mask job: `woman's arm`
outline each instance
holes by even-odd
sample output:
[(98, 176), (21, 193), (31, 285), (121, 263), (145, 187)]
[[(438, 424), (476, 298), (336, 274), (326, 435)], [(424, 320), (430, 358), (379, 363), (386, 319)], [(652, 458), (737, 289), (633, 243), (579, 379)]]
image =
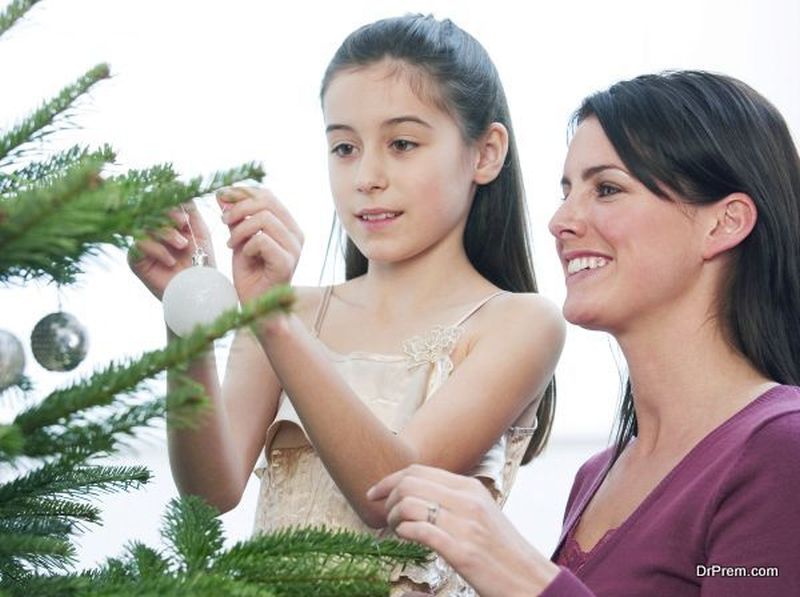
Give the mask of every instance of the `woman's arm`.
[(390, 525), (400, 537), (425, 544), (436, 551), (483, 597), (506, 597), (539, 595), (555, 581), (547, 595), (580, 595), (592, 593), (561, 592), (559, 584), (568, 589), (582, 586), (579, 582), (543, 556), (519, 534), (479, 481), (430, 467), (414, 465), (387, 477), (368, 491), (368, 498), (378, 501), (385, 500)]
[(707, 539), (707, 560), (699, 563), (708, 567), (718, 566), (727, 570), (705, 575), (702, 581), (702, 595), (713, 596), (774, 595), (800, 595), (800, 510), (797, 505), (800, 491), (800, 414), (800, 409), (767, 422), (750, 437), (738, 460), (731, 468), (730, 475), (713, 501), (714, 510)]

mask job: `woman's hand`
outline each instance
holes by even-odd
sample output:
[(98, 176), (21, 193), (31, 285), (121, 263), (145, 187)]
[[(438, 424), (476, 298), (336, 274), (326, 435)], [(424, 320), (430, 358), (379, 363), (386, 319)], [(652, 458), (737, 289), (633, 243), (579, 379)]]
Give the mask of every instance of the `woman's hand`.
[(537, 595), (558, 573), (560, 569), (527, 543), (501, 511), (482, 484), (476, 479), (453, 474), (443, 470), (419, 465), (412, 465), (385, 478), (369, 490), (367, 496), (376, 501), (385, 499), (389, 525), (400, 537), (425, 544), (436, 551), (484, 597), (492, 596)]
[(276, 285), (290, 282), (300, 257), (303, 241), (303, 235), (299, 227), (286, 208), (267, 189), (242, 187), (230, 187), (217, 192), (217, 199), (223, 211), (223, 220), (230, 230), (229, 246), (233, 249), (233, 263), (232, 268), (235, 287), (242, 303), (250, 301)]
[(136, 242), (128, 252), (128, 263), (134, 273), (157, 298), (161, 300), (166, 286), (176, 274), (192, 265), (192, 256), (195, 249), (191, 236), (192, 232), (197, 243), (208, 255), (209, 265), (214, 266), (214, 253), (208, 229), (192, 201), (169, 213), (175, 226), (151, 232), (148, 238)]

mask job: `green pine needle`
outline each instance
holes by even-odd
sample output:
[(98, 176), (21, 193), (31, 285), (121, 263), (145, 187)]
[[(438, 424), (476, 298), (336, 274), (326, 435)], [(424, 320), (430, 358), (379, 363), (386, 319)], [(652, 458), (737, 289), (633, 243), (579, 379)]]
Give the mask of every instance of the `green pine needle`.
[(5, 33), (29, 11), (39, 0), (13, 0), (0, 15), (0, 37)]
[(30, 115), (0, 138), (0, 165), (5, 159), (17, 157), (24, 146), (40, 138), (47, 133), (58, 117), (71, 107), (79, 97), (86, 93), (90, 88), (100, 81), (110, 77), (110, 72), (107, 64), (98, 64), (79, 78), (73, 83), (64, 87), (57, 96), (47, 101)]
[(95, 151), (76, 145), (69, 149), (58, 153), (42, 161), (31, 162), (24, 167), (7, 174), (0, 172), (0, 201), (5, 196), (22, 192), (37, 187), (42, 187), (52, 184), (70, 168), (75, 166), (80, 162), (90, 159), (99, 163), (111, 163), (117, 158), (110, 146), (106, 145)]
[[(43, 464), (38, 468), (4, 483), (0, 487), (0, 516), (15, 510), (17, 501), (41, 497), (80, 498), (121, 490), (136, 488), (148, 482), (151, 477), (149, 470), (141, 466), (88, 466), (74, 464), (83, 460), (83, 454), (79, 453), (73, 460), (71, 453), (57, 460)], [(41, 510), (42, 515), (48, 511)]]
[(18, 535), (11, 533), (1, 533), (0, 538), (0, 577), (5, 577), (4, 571), (7, 574), (19, 575), (20, 565), (26, 565), (52, 570), (63, 570), (66, 565), (74, 561), (75, 555), (74, 547), (64, 538), (59, 538), (44, 536)]
[(25, 439), (19, 428), (15, 425), (0, 425), (0, 463), (6, 461), (9, 456), (15, 455), (20, 453), (25, 443)]
[(259, 180), (265, 175), (260, 165), (253, 163), (216, 173), (206, 181), (199, 177), (183, 183), (176, 180), (176, 175), (169, 165), (162, 165), (143, 171), (134, 171), (104, 181), (100, 176), (102, 154), (91, 154), (72, 165), (46, 187), (35, 186), (0, 203), (0, 282), (19, 277), (23, 280), (44, 277), (63, 284), (71, 283), (79, 272), (81, 259), (98, 253), (101, 245), (128, 247), (131, 238), (143, 238), (149, 231), (165, 226), (170, 222), (167, 211), (198, 196), (203, 195), (242, 180)]
[(217, 517), (219, 512), (195, 496), (187, 496), (181, 500), (173, 501), (169, 504), (164, 519), (162, 535), (176, 561), (180, 562), (180, 571), (191, 574), (207, 569), (210, 563), (222, 548), (224, 540), (221, 521)]

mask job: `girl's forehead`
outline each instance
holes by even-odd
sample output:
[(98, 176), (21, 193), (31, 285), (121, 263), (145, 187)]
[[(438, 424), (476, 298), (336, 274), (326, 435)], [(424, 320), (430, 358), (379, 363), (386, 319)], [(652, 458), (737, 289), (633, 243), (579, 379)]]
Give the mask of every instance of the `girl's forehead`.
[(360, 116), (373, 112), (401, 110), (449, 116), (449, 112), (444, 110), (438, 86), (431, 76), (422, 69), (401, 61), (385, 59), (372, 64), (344, 69), (332, 77), (322, 99), (322, 108), (326, 121), (351, 115)]

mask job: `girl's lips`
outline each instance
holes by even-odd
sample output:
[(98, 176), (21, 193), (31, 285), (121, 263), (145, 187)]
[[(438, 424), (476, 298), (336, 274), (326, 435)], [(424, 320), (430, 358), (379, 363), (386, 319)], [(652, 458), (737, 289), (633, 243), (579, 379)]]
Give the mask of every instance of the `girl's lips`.
[(357, 218), (360, 224), (364, 226), (369, 231), (379, 231), (388, 228), (402, 216), (402, 212), (394, 212), (382, 211), (380, 212), (361, 212)]

